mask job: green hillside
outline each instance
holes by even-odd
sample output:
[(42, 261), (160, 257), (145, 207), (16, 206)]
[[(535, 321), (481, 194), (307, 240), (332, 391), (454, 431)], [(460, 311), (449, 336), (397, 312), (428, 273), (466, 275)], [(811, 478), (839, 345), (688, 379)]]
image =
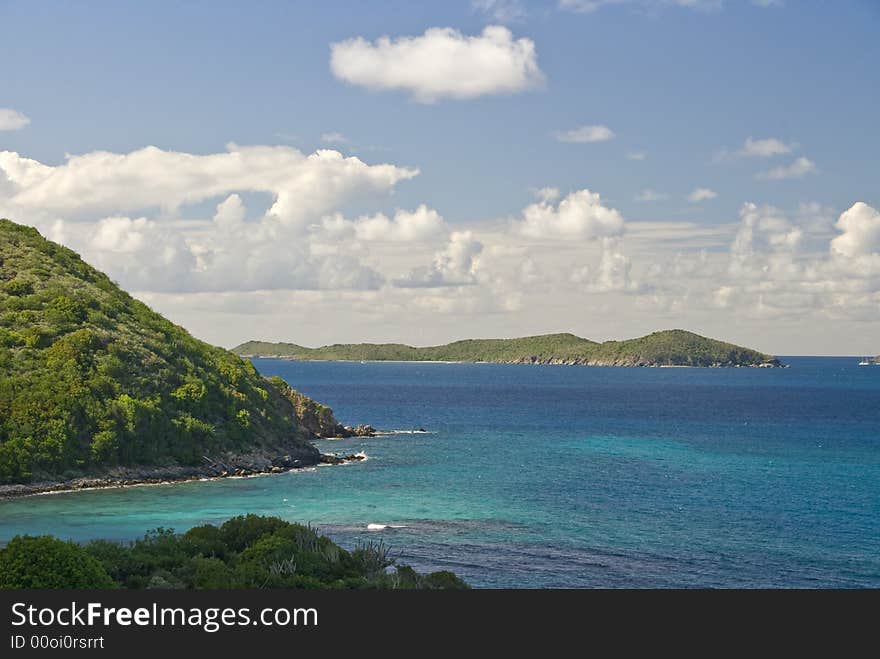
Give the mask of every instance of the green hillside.
[(244, 356), (276, 356), (310, 360), (429, 361), (487, 361), (498, 362), (519, 361), (523, 356), (532, 355), (548, 358), (563, 355), (567, 356), (580, 354), (596, 345), (594, 342), (568, 334), (553, 334), (540, 336), (511, 339), (478, 339), (464, 340), (440, 346), (417, 348), (402, 344), (338, 344), (316, 348), (308, 348), (293, 344), (250, 341), (231, 349), (237, 354)]
[(418, 348), (400, 344), (340, 344), (315, 348), (307, 348), (295, 344), (249, 341), (231, 349), (237, 354), (247, 357), (277, 357), (302, 360), (437, 361), (558, 364), (627, 366), (780, 366), (774, 357), (746, 348), (704, 337), (682, 330), (667, 330), (630, 340), (599, 343), (567, 333), (508, 339), (463, 340), (445, 345)]
[(133, 298), (68, 249), (42, 238), (36, 230), (0, 219), (0, 473), (0, 483), (18, 483), (40, 478), (66, 477), (119, 465), (199, 464), (205, 457), (275, 446), (307, 464), (317, 462), (318, 452), (305, 440), (309, 433), (298, 425), (294, 406), (279, 386), (261, 377), (250, 363), (225, 350), (203, 343)]

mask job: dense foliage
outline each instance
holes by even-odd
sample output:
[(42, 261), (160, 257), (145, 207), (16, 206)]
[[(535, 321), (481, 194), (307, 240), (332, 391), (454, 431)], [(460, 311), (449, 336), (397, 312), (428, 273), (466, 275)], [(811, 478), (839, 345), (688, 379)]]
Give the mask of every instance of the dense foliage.
[(0, 219), (0, 469), (0, 483), (24, 482), (34, 478), (115, 465), (168, 464), (195, 464), (205, 455), (259, 445), (302, 444), (304, 434), (297, 425), (294, 407), (275, 385), (262, 378), (250, 363), (229, 352), (197, 340), (120, 289), (104, 275), (82, 261), (75, 252), (42, 238), (36, 230)]
[(593, 359), (605, 361), (630, 361), (637, 364), (678, 365), (689, 366), (723, 366), (752, 365), (777, 362), (772, 356), (732, 344), (708, 338), (682, 330), (667, 330), (653, 333), (644, 337), (622, 341), (608, 341), (598, 345), (591, 355)]
[(16, 536), (0, 552), (0, 588), (9, 589), (114, 588), (115, 584), (101, 563), (76, 543), (62, 541), (51, 536)]
[(371, 588), (424, 589), (468, 588), (466, 584), (449, 571), (421, 575), (408, 566), (397, 566), (384, 543), (361, 544), (350, 553), (311, 528), (272, 517), (248, 515), (231, 519), (220, 526), (207, 525), (196, 527), (181, 535), (165, 529), (157, 529), (136, 542), (124, 544), (100, 540), (81, 546), (50, 537), (15, 537), (0, 553), (0, 588), (186, 588), (193, 589), (264, 588), (357, 589)]
[(340, 344), (315, 348), (308, 348), (293, 344), (250, 341), (232, 349), (236, 354), (255, 357), (268, 356), (308, 360), (425, 361), (576, 363), (580, 364), (724, 366), (755, 365), (771, 361), (772, 357), (753, 350), (711, 339), (681, 330), (667, 330), (630, 340), (599, 343), (568, 334), (554, 334), (512, 339), (463, 340), (445, 345), (418, 348), (400, 344)]
[(463, 340), (445, 345), (418, 348), (401, 344), (338, 344), (316, 348), (308, 348), (288, 343), (273, 343), (250, 341), (232, 349), (236, 354), (251, 356), (276, 356), (318, 360), (423, 361), (489, 361), (496, 362), (515, 361), (525, 355), (542, 355), (577, 354), (596, 346), (594, 342), (568, 334), (554, 334), (542, 336), (508, 339)]

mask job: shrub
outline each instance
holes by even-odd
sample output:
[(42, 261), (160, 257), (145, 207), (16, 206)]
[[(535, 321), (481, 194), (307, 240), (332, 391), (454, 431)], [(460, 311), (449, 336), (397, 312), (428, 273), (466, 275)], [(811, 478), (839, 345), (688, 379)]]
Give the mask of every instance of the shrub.
[(99, 561), (93, 557), (83, 548), (71, 542), (65, 542), (50, 536), (16, 536), (0, 553), (0, 588), (9, 589), (109, 589), (115, 587), (115, 583)]

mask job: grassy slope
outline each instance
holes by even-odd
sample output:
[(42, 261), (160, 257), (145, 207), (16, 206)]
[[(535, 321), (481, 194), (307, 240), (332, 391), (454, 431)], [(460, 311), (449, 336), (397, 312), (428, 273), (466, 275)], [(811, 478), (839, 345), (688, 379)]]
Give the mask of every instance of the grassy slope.
[(771, 356), (746, 348), (704, 337), (681, 330), (666, 330), (632, 340), (598, 343), (569, 334), (554, 334), (513, 339), (464, 340), (441, 346), (417, 348), (400, 344), (357, 344), (335, 345), (312, 349), (288, 343), (271, 343), (250, 341), (232, 349), (236, 354), (250, 356), (275, 356), (308, 360), (402, 360), (564, 363), (624, 365), (680, 365), (701, 366), (724, 365), (755, 365), (773, 360)]
[(276, 386), (262, 378), (250, 363), (229, 352), (197, 340), (117, 287), (103, 274), (86, 264), (72, 251), (42, 238), (36, 230), (0, 219), (0, 374), (0, 483), (22, 482), (28, 479), (123, 464), (197, 464), (203, 456), (258, 447), (285, 446), (308, 454), (316, 453), (297, 424), (294, 407)]

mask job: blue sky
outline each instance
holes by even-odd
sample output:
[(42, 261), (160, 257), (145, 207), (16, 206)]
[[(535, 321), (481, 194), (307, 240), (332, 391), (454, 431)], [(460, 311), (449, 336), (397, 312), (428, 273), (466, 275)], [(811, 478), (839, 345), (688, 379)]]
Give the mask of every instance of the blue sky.
[[(574, 11), (555, 2), (320, 2), (100, 2), (78, 3), (0, 1), (0, 32), (6, 63), (0, 70), (0, 105), (30, 119), (22, 129), (0, 131), (0, 148), (53, 167), (64, 165), (66, 156), (100, 151), (127, 154), (148, 146), (196, 155), (225, 153), (228, 145), (286, 145), (305, 154), (330, 147), (371, 165), (385, 163), (421, 172), (374, 195), (349, 194), (320, 211), (355, 216), (425, 206), (442, 215), (446, 233), (473, 231), (483, 267), (491, 265), (489, 255), (519, 248), (520, 265), (531, 258), (539, 267), (546, 241), (525, 230), (513, 241), (490, 233), (499, 222), (520, 222), (538, 187), (558, 188), (560, 198), (584, 188), (601, 195), (601, 206), (617, 210), (626, 222), (691, 223), (694, 228), (679, 246), (668, 247), (684, 228), (641, 250), (647, 256), (729, 252), (751, 203), (797, 228), (807, 204), (825, 218), (824, 229), (805, 228), (797, 261), (802, 266), (810, 251), (827, 252), (839, 215), (859, 201), (880, 208), (879, 41), (880, 3), (870, 0), (819, 2), (788, 0), (764, 7), (747, 0), (687, 3), (646, 0), (604, 3), (590, 11)], [(408, 89), (390, 91), (344, 80), (330, 69), (331, 45), (360, 36), (372, 45), (380, 36), (418, 38), (430, 28), (453, 28), (466, 37), (479, 35), (487, 25), (506, 25), (515, 40), (530, 39), (543, 82), (510, 92), (419, 102)], [(240, 300), (225, 309), (194, 310), (198, 286), (151, 288), (123, 271), (115, 274), (109, 253), (126, 249), (80, 235), (87, 223), (123, 215), (169, 226), (209, 220), (225, 192), (158, 214), (109, 202), (92, 217), (69, 218), (61, 208), (51, 216), (24, 210), (11, 196), (6, 211), (49, 232), (51, 225), (87, 256), (92, 253), (127, 285), (206, 338), (225, 343), (247, 339), (248, 305)], [(411, 327), (374, 320), (369, 313), (330, 339), (446, 340), (460, 336), (568, 329), (592, 336), (621, 334), (613, 323), (568, 314), (561, 299), (536, 321), (523, 311), (465, 307), (449, 313), (442, 300), (423, 302), (424, 315)], [(594, 272), (579, 304), (599, 304), (640, 330), (686, 322), (716, 332), (731, 325), (720, 308), (638, 312), (655, 290), (628, 284), (601, 287), (595, 281), (603, 257), (624, 256), (644, 283), (660, 265), (638, 257), (624, 233), (584, 234), (584, 267)], [(865, 332), (877, 329), (877, 319), (867, 311), (843, 319), (814, 298), (793, 315), (780, 312), (746, 322), (735, 338), (754, 343), (772, 332), (766, 350), (784, 351), (784, 329), (815, 317), (823, 330), (845, 323), (850, 342), (870, 351)], [(431, 295), (458, 299), (509, 275), (502, 269), (481, 274), (467, 261), (467, 278), (434, 277)], [(417, 248), (395, 256), (377, 244), (368, 249), (367, 267), (396, 258), (397, 272), (380, 272), (386, 290), (395, 277), (442, 260), (444, 245), (425, 245), (424, 263), (409, 262)], [(357, 287), (283, 283), (258, 289), (324, 297), (308, 302), (349, 308)], [(273, 193), (241, 189), (248, 222), (258, 222), (273, 202)], [(835, 273), (840, 288), (860, 290), (859, 309), (874, 303), (874, 273), (869, 264), (856, 285)], [(606, 126), (613, 138), (576, 144), (557, 139), (559, 134), (585, 126)], [(327, 333), (316, 326), (304, 329), (305, 336), (280, 336), (290, 316), (272, 313), (271, 337), (316, 342)], [(775, 140), (789, 152), (765, 157), (744, 157), (745, 139)], [(800, 176), (760, 179), (760, 173), (789, 166), (802, 158), (810, 163)], [(731, 228), (729, 238), (695, 244), (691, 239), (704, 226)], [(829, 351), (818, 334), (795, 345), (802, 351)], [(224, 312), (237, 316), (228, 334), (210, 329)], [(552, 288), (569, 287), (580, 275), (564, 275)], [(706, 295), (733, 285), (719, 279), (707, 287)], [(687, 198), (698, 187), (712, 192), (699, 202)], [(873, 215), (862, 232), (873, 240)], [(76, 227), (61, 233), (58, 220)], [(858, 253), (870, 258), (873, 242)], [(364, 295), (379, 296), (373, 283)]]
[[(542, 91), (463, 102), (443, 101), (429, 106), (408, 102), (405, 93), (371, 93), (336, 81), (328, 69), (329, 44), (352, 36), (413, 35), (433, 25), (454, 26), (466, 33), (478, 33), (492, 18), (472, 9), (469, 2), (185, 3), (94, 2), (3, 2), (1, 35), (9, 64), (0, 74), (0, 103), (20, 109), (36, 123), (31, 130), (3, 136), (3, 145), (46, 162), (59, 162), (65, 154), (101, 149), (127, 151), (149, 144), (201, 154), (221, 150), (227, 142), (266, 144), (287, 140), (307, 150), (320, 145), (320, 134), (337, 131), (350, 138), (364, 156), (419, 166), (425, 175), (397, 193), (401, 204), (424, 202), (440, 207), (452, 222), (515, 212), (528, 198), (528, 187), (550, 185), (574, 189), (588, 183), (635, 218), (647, 213), (632, 197), (645, 186), (679, 197), (657, 207), (664, 213), (724, 221), (734, 216), (743, 198), (780, 205), (797, 204), (804, 196), (837, 207), (877, 191), (880, 89), (878, 81), (880, 3), (866, 2), (790, 2), (788, 7), (762, 9), (747, 2), (730, 2), (720, 11), (696, 11), (672, 7), (647, 13), (627, 5), (605, 7), (587, 15), (560, 11), (550, 3), (529, 3), (529, 16), (510, 25), (516, 35), (534, 39), (547, 83)], [(712, 165), (712, 156), (720, 148), (738, 148), (747, 137), (775, 136), (797, 142), (822, 171), (821, 183), (809, 177), (781, 185), (756, 184), (753, 162)], [(587, 146), (556, 143), (551, 134), (581, 124), (606, 124), (619, 136), (608, 143)], [(718, 190), (719, 198), (707, 208), (695, 209), (681, 199), (697, 184)], [(636, 165), (624, 155), (644, 151), (646, 159)]]

